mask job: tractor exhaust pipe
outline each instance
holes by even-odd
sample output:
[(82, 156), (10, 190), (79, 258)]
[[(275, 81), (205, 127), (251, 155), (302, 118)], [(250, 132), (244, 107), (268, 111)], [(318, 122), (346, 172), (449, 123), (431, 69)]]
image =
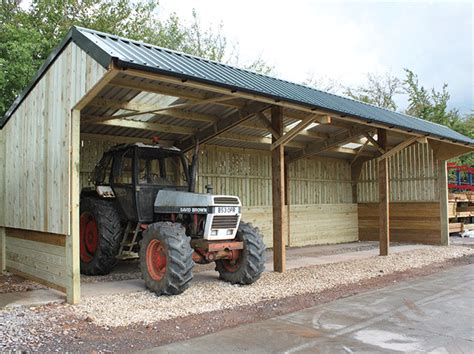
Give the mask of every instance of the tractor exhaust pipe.
[(189, 185), (189, 192), (195, 192), (198, 165), (199, 151), (199, 141), (196, 141), (196, 143), (192, 159), (192, 161), (189, 167), (189, 174), (190, 178)]

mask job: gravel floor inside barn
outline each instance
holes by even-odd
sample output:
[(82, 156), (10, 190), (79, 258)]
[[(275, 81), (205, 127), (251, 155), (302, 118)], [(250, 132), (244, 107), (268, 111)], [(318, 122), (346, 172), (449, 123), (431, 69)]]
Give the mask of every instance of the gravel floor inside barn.
[(471, 254), (474, 250), (463, 247), (435, 247), (437, 248), (417, 250), (390, 255), (386, 257), (373, 257), (368, 259), (324, 265), (292, 269), (282, 274), (270, 272), (264, 273), (259, 281), (249, 286), (243, 286), (233, 285), (214, 279), (193, 282), (188, 290), (181, 295), (168, 297), (157, 297), (149, 291), (143, 291), (125, 295), (113, 295), (84, 298), (80, 305), (71, 307), (72, 311), (81, 316), (90, 318), (96, 324), (109, 327), (129, 325), (135, 323), (151, 323), (161, 320), (246, 305), (270, 299), (277, 299), (290, 296), (318, 292), (338, 285), (358, 282), (362, 280), (396, 272), (404, 271), (410, 268), (418, 268), (432, 263)]
[[(269, 272), (264, 274), (258, 282), (250, 286), (233, 286), (214, 279), (199, 280), (192, 283), (189, 289), (183, 295), (168, 297), (157, 297), (146, 290), (126, 295), (99, 296), (84, 298), (80, 305), (73, 306), (62, 304), (27, 308), (23, 307), (0, 310), (0, 352), (6, 350), (62, 350), (74, 348), (78, 349), (89, 343), (94, 350), (116, 350), (133, 349), (130, 340), (116, 341), (117, 337), (134, 335), (134, 341), (159, 340), (166, 340), (166, 334), (181, 338), (188, 337), (194, 331), (213, 331), (213, 325), (206, 330), (194, 323), (203, 323), (199, 316), (217, 313), (219, 318), (224, 318), (228, 310), (232, 319), (236, 316), (234, 309), (250, 309), (252, 313), (271, 312), (287, 298), (297, 295), (302, 296), (324, 293), (345, 285), (363, 288), (368, 281), (383, 283), (383, 280), (414, 269), (429, 269), (431, 265), (474, 256), (474, 249), (460, 246), (451, 246), (407, 251), (385, 257), (374, 257), (366, 259), (293, 269), (283, 274)], [(180, 326), (192, 323), (193, 331), (185, 329), (186, 334), (180, 334)], [(251, 314), (243, 314), (247, 321), (251, 320)], [(258, 305), (270, 302), (272, 311), (265, 305)], [(151, 338), (147, 332), (151, 331), (157, 331)], [(171, 327), (176, 329), (174, 333), (169, 332)]]

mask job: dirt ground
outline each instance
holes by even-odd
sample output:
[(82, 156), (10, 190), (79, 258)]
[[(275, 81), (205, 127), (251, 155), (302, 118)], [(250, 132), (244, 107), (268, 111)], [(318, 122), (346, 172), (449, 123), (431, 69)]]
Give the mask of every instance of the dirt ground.
[[(362, 281), (358, 283), (335, 287), (321, 292), (290, 297), (269, 301), (263, 301), (250, 306), (238, 307), (225, 311), (216, 311), (169, 320), (161, 321), (146, 325), (139, 324), (123, 327), (101, 327), (94, 324), (90, 318), (78, 319), (65, 310), (63, 317), (56, 320), (49, 336), (41, 336), (41, 342), (19, 347), (4, 347), (3, 349), (12, 349), (50, 351), (62, 350), (75, 351), (126, 351), (144, 349), (208, 334), (226, 328), (237, 326), (244, 323), (249, 323), (277, 316), (363, 292), (372, 289), (380, 288), (399, 281), (427, 275), (452, 267), (474, 263), (474, 255), (433, 264), (422, 268), (386, 275), (382, 274), (378, 277)], [(29, 332), (44, 331), (40, 322), (37, 328), (29, 328)], [(48, 309), (32, 308), (31, 311), (44, 311)], [(17, 316), (25, 316), (20, 311)], [(62, 305), (50, 305), (51, 308)]]

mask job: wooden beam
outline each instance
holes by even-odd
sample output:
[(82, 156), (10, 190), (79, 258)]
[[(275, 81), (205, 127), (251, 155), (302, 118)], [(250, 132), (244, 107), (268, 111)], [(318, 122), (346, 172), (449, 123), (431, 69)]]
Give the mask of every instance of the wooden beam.
[[(148, 110), (152, 111), (162, 108), (155, 105), (146, 104), (133, 102), (127, 102), (116, 100), (102, 99), (96, 98), (89, 104), (96, 107), (114, 109), (118, 109), (134, 111), (143, 111)], [(172, 108), (159, 111), (159, 115), (163, 115), (175, 117), (177, 118), (191, 120), (209, 123), (214, 123), (218, 120), (217, 116), (192, 112), (184, 111), (180, 109), (176, 108)]]
[[(384, 256), (388, 255), (390, 238), (389, 223), (389, 197), (390, 199), (389, 184), (388, 159), (378, 159), (378, 173), (379, 195), (379, 252), (380, 256)], [(378, 129), (378, 144), (384, 149), (386, 149), (387, 141), (387, 131), (383, 129)]]
[(326, 140), (322, 142), (310, 143), (303, 149), (294, 153), (288, 155), (288, 162), (293, 162), (304, 157), (314, 155), (348, 143), (359, 137), (367, 132), (368, 127), (358, 127), (353, 129), (341, 132)]
[(368, 140), (357, 150), (355, 155), (351, 162), (351, 165), (355, 163), (356, 161), (366, 148), (369, 142), (369, 140)]
[[(118, 144), (131, 144), (139, 142), (149, 144), (152, 142), (152, 138), (131, 137), (123, 136), (109, 135), (99, 134), (85, 133), (81, 133), (80, 140), (95, 141), (104, 142), (102, 141), (114, 142)], [(174, 142), (170, 140), (159, 140), (160, 145), (168, 146), (172, 146)]]
[[(237, 141), (255, 143), (268, 145), (269, 149), (272, 143), (272, 138), (268, 137), (253, 136), (249, 135), (238, 134), (226, 132), (216, 137), (215, 139), (220, 139), (224, 140)], [(305, 144), (297, 142), (289, 142), (286, 146), (294, 148), (299, 148), (299, 149), (303, 148)]]
[(402, 150), (414, 143), (418, 142), (422, 143), (427, 141), (425, 137), (412, 137), (408, 139), (399, 144), (393, 148), (387, 151), (385, 146), (385, 153), (378, 157), (378, 161), (382, 160), (387, 159)]
[[(274, 271), (279, 272), (284, 272), (286, 268), (285, 232), (286, 228), (285, 207), (285, 167), (284, 146), (281, 145), (272, 150), (272, 196), (273, 218), (273, 255)], [(272, 125), (276, 132), (281, 136), (283, 135), (283, 112), (281, 107), (276, 106), (272, 106), (271, 113)], [(276, 139), (272, 138), (274, 143)]]
[(66, 236), (66, 245), (65, 249), (66, 255), (66, 288), (67, 302), (71, 304), (77, 304), (80, 300), (80, 232), (79, 228), (80, 220), (80, 132), (80, 111), (75, 109), (71, 111), (71, 126), (69, 146), (70, 178), (69, 202), (70, 211), (68, 233)]
[(120, 127), (154, 131), (165, 133), (169, 133), (187, 135), (194, 135), (197, 131), (197, 129), (193, 128), (177, 126), (168, 124), (164, 124), (140, 121), (128, 119), (112, 119), (105, 121), (99, 121), (89, 120), (84, 123), (89, 124), (95, 124)]
[(447, 165), (446, 160), (437, 160), (437, 166), (438, 184), (439, 192), (440, 214), (440, 245), (449, 245), (449, 229), (448, 206), (448, 198), (447, 175)]
[(313, 123), (316, 117), (309, 117), (304, 120), (300, 121), (297, 125), (281, 136), (272, 143), (271, 148), (273, 150), (279, 146), (284, 145), (291, 140), (298, 134), (305, 129), (311, 124)]
[(172, 109), (180, 109), (197, 105), (213, 103), (220, 102), (231, 99), (230, 97), (218, 96), (220, 97), (215, 97), (202, 100), (183, 103), (162, 107), (156, 108), (149, 110), (137, 111), (129, 113), (119, 114), (121, 115), (103, 116), (97, 117), (96, 120), (98, 122), (123, 118), (127, 118), (141, 115), (150, 114), (156, 114), (160, 112), (160, 111), (164, 111)]
[(368, 160), (367, 158), (359, 158), (356, 163), (351, 164), (351, 178), (352, 198), (352, 202), (354, 203), (358, 203), (358, 182), (362, 169), (364, 162)]
[(182, 151), (187, 151), (193, 148), (197, 139), (202, 144), (227, 131), (253, 116), (257, 113), (262, 111), (268, 108), (268, 105), (258, 102), (251, 102), (242, 109), (232, 113), (228, 117), (223, 117), (213, 125), (199, 131), (193, 136), (182, 141), (178, 146)]
[(334, 152), (349, 155), (356, 156), (358, 153), (359, 157), (366, 157), (370, 159), (372, 159), (376, 157), (377, 156), (377, 152), (367, 151), (358, 152), (361, 150), (359, 149), (356, 150), (354, 149), (342, 147), (336, 147), (329, 150), (327, 151)]
[(88, 105), (106, 86), (110, 84), (110, 82), (121, 72), (112, 63), (108, 70), (103, 76), (75, 105), (74, 109), (79, 110), (79, 111)]
[[(195, 100), (197, 101), (206, 99), (211, 97), (215, 97), (215, 94), (207, 92), (192, 91), (163, 85), (158, 85), (155, 83), (144, 82), (135, 80), (131, 80), (126, 78), (115, 78), (110, 84), (110, 85), (118, 87), (159, 94), (169, 96), (180, 98), (184, 98), (190, 100)], [(244, 104), (236, 102), (214, 102), (217, 104), (234, 108), (243, 108)], [(237, 97), (231, 97), (231, 99), (235, 99)]]
[(4, 227), (0, 227), (0, 275), (5, 269), (6, 271), (6, 236), (5, 229)]
[(387, 151), (386, 150), (382, 148), (376, 140), (369, 134), (364, 134), (365, 138), (382, 154), (383, 154)]
[(160, 74), (147, 72), (134, 69), (127, 69), (126, 74), (152, 80), (157, 80), (162, 82), (176, 84), (208, 91), (227, 95), (231, 95), (237, 98), (242, 98), (250, 100), (293, 109), (304, 111), (310, 113), (326, 115), (331, 113), (315, 108), (310, 108), (293, 103), (274, 99), (255, 94), (235, 90), (201, 82), (189, 79), (183, 82), (181, 78)]
[[(274, 137), (277, 139), (281, 137), (280, 136), (276, 130), (273, 127), (271, 122), (266, 116), (263, 112), (260, 112), (256, 114), (256, 116), (264, 125), (272, 135)], [(244, 122), (243, 125), (244, 127), (246, 122)]]
[[(414, 135), (419, 135), (411, 130), (399, 128), (361, 119), (353, 116), (343, 114), (339, 114), (314, 107), (313, 108), (300, 104), (268, 98), (260, 95), (235, 90), (193, 80), (188, 80), (184, 81), (180, 78), (133, 69), (127, 69), (126, 73), (133, 76), (179, 85), (185, 86), (227, 95), (231, 95), (236, 98), (243, 98), (253, 101), (271, 104), (298, 111), (325, 115), (329, 115), (336, 118), (341, 121), (352, 122), (358, 124), (375, 128), (390, 129), (391, 131)], [(440, 140), (444, 140), (436, 137), (430, 137), (431, 139)], [(452, 142), (450, 144), (464, 145), (464, 144)], [(176, 96), (180, 98), (185, 96)], [(151, 84), (148, 86), (156, 86)]]

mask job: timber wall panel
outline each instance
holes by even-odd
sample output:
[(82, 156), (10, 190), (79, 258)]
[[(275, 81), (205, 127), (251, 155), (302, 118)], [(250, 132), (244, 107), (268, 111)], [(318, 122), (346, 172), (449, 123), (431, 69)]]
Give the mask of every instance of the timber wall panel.
[(105, 72), (104, 68), (94, 61), (83, 51), (73, 43), (67, 46), (24, 100), (2, 130), (6, 141), (5, 174), (5, 217), (1, 225), (9, 227), (61, 234), (67, 234), (69, 230), (69, 214), (70, 168), (69, 155), (71, 124), (71, 109), (102, 76)]
[(4, 130), (0, 130), (0, 226), (5, 224), (5, 215), (6, 209), (7, 203), (6, 205), (5, 190), (5, 170), (6, 166), (5, 153), (6, 148), (5, 143)]
[[(214, 188), (214, 193), (223, 194), (231, 194), (239, 196), (244, 206), (271, 206), (271, 157), (270, 152), (247, 149), (226, 148), (214, 146), (203, 146), (199, 164), (198, 187), (200, 192), (204, 192), (205, 184), (212, 184)], [(352, 203), (350, 163), (345, 160), (326, 158), (313, 158), (311, 159), (303, 159), (289, 165), (289, 182), (290, 204), (319, 204)]]
[[(401, 151), (389, 159), (390, 193), (390, 202), (397, 202), (420, 201), (439, 201), (439, 196), (437, 177), (436, 162), (433, 156), (433, 151), (430, 149), (428, 144), (415, 144)], [(364, 203), (378, 202), (377, 160), (372, 160), (365, 162), (359, 178), (358, 187), (358, 203)]]
[[(293, 247), (322, 244), (331, 244), (347, 242), (354, 242), (358, 241), (358, 209), (357, 204), (345, 204), (290, 205), (287, 209), (287, 214), (289, 208), (290, 218), (287, 245)], [(264, 237), (264, 241), (267, 247), (273, 247), (272, 232), (272, 207), (243, 207), (242, 219), (250, 223), (259, 228)]]
[(6, 266), (8, 270), (65, 292), (68, 279), (67, 266), (72, 260), (66, 260), (66, 252), (65, 241), (70, 232), (71, 111), (76, 104), (100, 79), (104, 75), (106, 70), (92, 59), (74, 43), (70, 43), (44, 74), (40, 80), (23, 101), (0, 133), (6, 143), (0, 145), (0, 155), (5, 154), (2, 164), (5, 168), (0, 170), (0, 182), (4, 177), (0, 192), (0, 196), (5, 204), (0, 213), (0, 226), (6, 226), (5, 248), (6, 252)]
[(328, 204), (306, 205), (290, 205), (290, 221), (289, 246), (301, 246), (321, 244), (329, 244), (358, 241), (358, 211), (357, 204), (351, 204), (346, 203), (342, 204)]
[[(390, 204), (390, 241), (397, 242), (402, 242), (432, 244), (440, 244), (440, 207), (439, 202), (395, 202)], [(378, 203), (360, 203), (358, 206), (359, 230), (359, 239), (362, 241), (377, 241), (379, 236), (378, 233)]]
[(35, 232), (24, 230), (6, 228), (6, 264), (7, 270), (37, 281), (48, 286), (64, 291), (66, 287), (66, 254), (64, 245), (66, 236), (61, 235)]

